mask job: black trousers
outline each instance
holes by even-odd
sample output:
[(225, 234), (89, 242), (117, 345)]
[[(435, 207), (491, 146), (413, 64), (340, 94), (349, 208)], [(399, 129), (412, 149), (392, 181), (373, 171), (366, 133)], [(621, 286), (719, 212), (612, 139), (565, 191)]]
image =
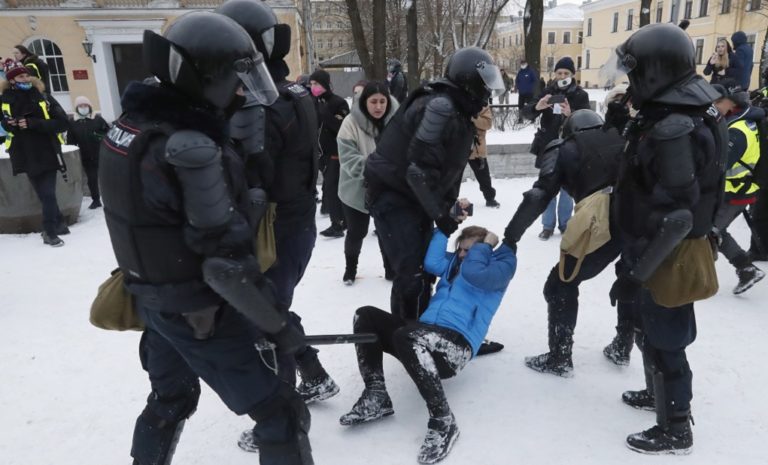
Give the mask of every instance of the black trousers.
[(406, 320), (374, 307), (368, 306), (357, 309), (354, 320), (354, 333), (368, 332), (377, 334), (378, 342), (374, 343), (356, 345), (359, 369), (367, 388), (371, 389), (384, 388), (383, 356), (385, 352), (398, 358), (408, 372), (426, 403), (431, 417), (442, 417), (451, 413), (440, 381), (454, 376), (468, 363), (472, 356), (471, 346), (461, 334), (448, 328)]
[(431, 294), (432, 277), (423, 270), (423, 261), (431, 238), (433, 222), (424, 212), (418, 203), (394, 191), (382, 191), (370, 203), (369, 210), (374, 221), (383, 251), (392, 268), (394, 275), (390, 304), (392, 313), (406, 319), (416, 320), (427, 307)]
[(332, 225), (344, 226), (344, 215), (342, 209), (342, 203), (338, 196), (338, 188), (340, 173), (340, 164), (338, 158), (334, 159), (328, 159), (325, 170), (323, 172), (323, 204), (326, 208), (330, 216)]
[(98, 182), (98, 158), (81, 157), (82, 166), (86, 176), (88, 188), (93, 201), (100, 200), (100, 194)]
[(522, 108), (533, 100), (533, 94), (519, 94), (518, 99), (518, 122), (522, 122), (523, 118), (522, 113)]
[[(759, 190), (758, 195), (757, 202), (751, 206), (749, 211), (753, 221), (754, 230), (752, 236), (750, 250), (754, 253), (759, 253), (768, 254), (768, 186)], [(758, 244), (758, 238), (754, 235), (755, 231), (759, 237), (760, 244)]]
[(496, 191), (492, 186), (490, 173), (487, 160), (483, 158), (479, 158), (475, 159), (470, 159), (468, 162), (479, 184), (480, 189), (486, 201), (495, 200)]
[[(342, 203), (342, 207), (347, 227), (347, 232), (345, 238), (344, 251), (345, 255), (348, 259), (352, 258), (356, 264), (361, 251), (363, 241), (368, 233), (370, 221), (370, 214), (364, 213), (347, 205)], [(391, 270), (383, 250), (381, 243), (381, 239), (377, 236), (383, 260), (385, 270)]]
[(33, 176), (27, 175), (42, 205), (42, 223), (43, 229), (48, 236), (56, 236), (57, 227), (62, 219), (62, 215), (57, 204), (56, 191), (57, 170), (50, 170)]

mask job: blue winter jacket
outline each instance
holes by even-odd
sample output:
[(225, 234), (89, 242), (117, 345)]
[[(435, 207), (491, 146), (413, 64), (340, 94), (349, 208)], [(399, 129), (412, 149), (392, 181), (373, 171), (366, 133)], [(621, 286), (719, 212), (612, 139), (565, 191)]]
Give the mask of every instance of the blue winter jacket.
[(458, 258), (456, 252), (447, 252), (448, 238), (436, 228), (426, 255), (424, 266), (426, 271), (440, 277), (435, 293), (428, 307), (421, 317), (420, 322), (453, 329), (463, 335), (472, 348), (473, 357), (477, 352), (488, 331), (490, 323), (500, 304), (508, 285), (516, 271), (516, 259), (515, 252), (504, 244), (494, 251), (489, 244), (478, 242), (472, 246), (460, 265), (459, 271), (453, 278), (449, 279), (450, 272), (454, 267)]
[(538, 84), (538, 77), (535, 71), (529, 66), (525, 69), (520, 69), (515, 79), (515, 84), (517, 92), (521, 95), (531, 95), (535, 94), (536, 87)]
[(746, 34), (742, 31), (738, 31), (732, 34), (731, 40), (733, 44), (734, 52), (742, 66), (741, 71), (742, 75), (738, 78), (738, 83), (745, 91), (749, 89), (749, 86), (753, 69), (754, 55), (752, 47), (748, 44)]

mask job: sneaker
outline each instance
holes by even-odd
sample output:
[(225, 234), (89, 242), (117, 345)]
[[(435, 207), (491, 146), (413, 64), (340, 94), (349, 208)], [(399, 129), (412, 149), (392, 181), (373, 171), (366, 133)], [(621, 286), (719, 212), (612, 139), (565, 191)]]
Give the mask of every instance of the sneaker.
[(627, 345), (627, 339), (618, 334), (614, 337), (613, 341), (604, 348), (603, 353), (610, 361), (619, 366), (628, 366), (630, 361), (630, 355), (632, 348), (632, 341)]
[(238, 440), (238, 446), (243, 450), (247, 452), (258, 452), (259, 448), (256, 439), (253, 428), (251, 428), (242, 432)]
[(499, 342), (491, 341), (487, 339), (482, 342), (482, 343), (478, 350), (476, 355), (479, 356), (495, 353), (501, 351), (505, 346)]
[(53, 247), (60, 247), (64, 245), (65, 245), (64, 241), (60, 239), (57, 235), (50, 236), (49, 237), (47, 233), (43, 232), (42, 235), (43, 241), (44, 243)]
[(486, 201), (486, 207), (495, 208), (500, 208), (500, 203), (494, 199), (492, 199)]
[(765, 273), (760, 269), (752, 265), (746, 267), (737, 269), (736, 272), (739, 279), (739, 282), (733, 290), (733, 294), (740, 294), (746, 291), (765, 277)]
[(338, 394), (340, 390), (338, 386), (327, 373), (320, 377), (315, 379), (302, 379), (302, 381), (296, 389), (297, 393), (301, 396), (305, 403), (309, 403), (328, 399)]
[(573, 376), (573, 366), (571, 356), (556, 356), (549, 352), (536, 356), (525, 357), (525, 365), (534, 370), (543, 373), (547, 373), (568, 378)]
[(356, 270), (346, 269), (342, 279), (345, 285), (351, 286), (355, 282), (356, 276)]
[(428, 431), (420, 449), (417, 459), (420, 464), (431, 464), (436, 463), (444, 459), (448, 455), (459, 435), (459, 431), (453, 413), (447, 416), (436, 418), (430, 418), (428, 425)]
[(651, 411), (655, 411), (655, 397), (649, 390), (645, 389), (637, 391), (625, 391), (622, 395), (622, 402), (631, 407), (638, 409)]
[(544, 229), (538, 236), (541, 240), (545, 241), (549, 239), (550, 239), (553, 234), (553, 230), (548, 229)]
[(340, 424), (344, 426), (349, 426), (376, 420), (394, 414), (394, 412), (391, 400), (386, 390), (378, 391), (369, 390), (365, 388), (361, 396), (348, 413), (341, 416), (339, 420)]
[(657, 425), (649, 429), (642, 432), (629, 435), (626, 440), (627, 447), (634, 451), (646, 454), (657, 455), (667, 454), (674, 455), (686, 455), (691, 453), (693, 442), (689, 419), (687, 420), (677, 423), (670, 423), (669, 427), (663, 428)]
[(99, 199), (94, 199), (91, 203), (88, 208), (94, 210), (92, 209), (96, 209), (102, 207), (102, 204)]
[(344, 237), (344, 231), (342, 227), (338, 225), (333, 224), (328, 228), (320, 232), (319, 234), (325, 237), (332, 238), (339, 238)]

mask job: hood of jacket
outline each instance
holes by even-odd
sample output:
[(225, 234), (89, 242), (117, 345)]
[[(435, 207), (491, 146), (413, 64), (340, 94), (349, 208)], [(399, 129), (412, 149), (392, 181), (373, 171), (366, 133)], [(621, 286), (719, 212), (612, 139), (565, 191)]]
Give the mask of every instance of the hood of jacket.
[[(376, 138), (378, 135), (378, 130), (372, 121), (365, 115), (360, 107), (359, 97), (353, 99), (353, 103), (351, 111), (352, 118), (357, 126), (371, 138)], [(395, 98), (390, 96), (389, 103), (391, 106), (390, 110), (384, 118), (384, 125), (388, 124), (397, 111), (400, 105)]]
[(738, 31), (734, 33), (733, 33), (731, 37), (731, 40), (733, 44), (733, 47), (736, 48), (743, 44), (747, 43), (747, 38), (746, 34), (742, 31)]

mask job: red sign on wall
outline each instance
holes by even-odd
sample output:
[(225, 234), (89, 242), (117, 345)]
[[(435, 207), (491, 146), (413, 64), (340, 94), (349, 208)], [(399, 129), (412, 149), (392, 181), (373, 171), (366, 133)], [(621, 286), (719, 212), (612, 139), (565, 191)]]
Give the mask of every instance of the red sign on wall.
[(87, 70), (83, 69), (79, 69), (81, 70), (73, 70), (73, 76), (74, 80), (87, 80), (88, 78), (88, 74)]

